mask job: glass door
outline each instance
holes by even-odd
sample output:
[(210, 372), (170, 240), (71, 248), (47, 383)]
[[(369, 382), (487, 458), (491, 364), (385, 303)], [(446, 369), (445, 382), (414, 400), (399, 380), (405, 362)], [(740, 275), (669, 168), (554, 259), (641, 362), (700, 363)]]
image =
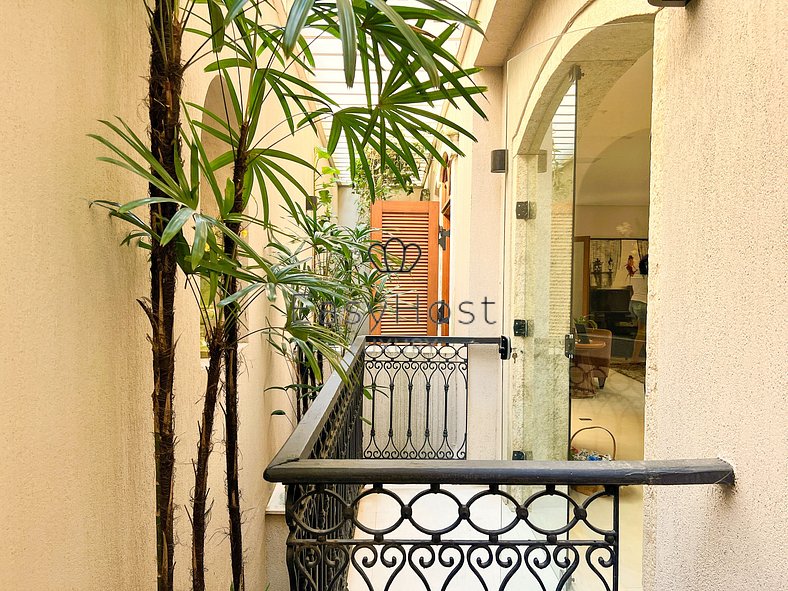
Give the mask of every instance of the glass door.
[[(536, 87), (521, 83), (537, 73), (537, 65), (549, 52), (552, 42), (546, 42), (510, 61), (507, 66), (507, 141), (510, 152), (510, 164), (507, 177), (507, 279), (505, 287), (513, 332), (513, 354), (508, 376), (509, 442), (513, 459), (566, 461), (567, 457), (570, 417), (569, 381), (571, 361), (565, 353), (572, 326), (572, 304), (577, 117), (581, 70), (576, 64), (566, 67), (536, 99)], [(563, 487), (558, 495), (541, 496), (529, 504), (531, 523), (542, 530), (560, 531), (567, 522), (567, 490)], [(547, 588), (556, 587), (565, 576), (565, 556), (559, 552), (561, 560), (551, 561), (543, 576), (551, 581)], [(511, 492), (523, 502), (537, 491), (527, 486)]]
[[(507, 455), (520, 460), (570, 460), (570, 443), (594, 456), (631, 460), (643, 459), (644, 353), (646, 301), (636, 300), (638, 282), (645, 285), (647, 278), (653, 20), (634, 21), (576, 30), (536, 44), (506, 63), (506, 145), (510, 153), (506, 187), (505, 279), (506, 325), (512, 332), (512, 359), (505, 370), (504, 429)], [(633, 588), (639, 586), (641, 562), (642, 491), (631, 487), (621, 491), (620, 516), (630, 543), (621, 547), (621, 572), (599, 576), (585, 559), (572, 568), (569, 550), (553, 565), (557, 579), (571, 581), (567, 589), (610, 589), (616, 577)], [(598, 487), (557, 488), (555, 494), (543, 496), (529, 504), (529, 521), (543, 530), (561, 528), (576, 506), (583, 506), (594, 526), (609, 527), (611, 499)], [(572, 540), (594, 539), (598, 532), (582, 523), (568, 534)], [(523, 487), (510, 491), (523, 501), (536, 491)]]
[(567, 336), (572, 334), (572, 283), (573, 270), (576, 130), (580, 68), (572, 67), (555, 89), (539, 122), (530, 126), (536, 130), (513, 157), (509, 177), (510, 205), (514, 210), (509, 229), (509, 263), (513, 340), (516, 354), (510, 390), (515, 394), (512, 403), (511, 445), (516, 457), (537, 460), (566, 460), (570, 411), (569, 376), (574, 378), (570, 360), (566, 355)]

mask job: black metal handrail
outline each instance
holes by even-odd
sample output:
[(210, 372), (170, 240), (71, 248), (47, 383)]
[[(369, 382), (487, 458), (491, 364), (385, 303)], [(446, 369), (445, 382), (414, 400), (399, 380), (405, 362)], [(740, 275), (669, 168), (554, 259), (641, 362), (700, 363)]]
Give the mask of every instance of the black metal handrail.
[[(286, 482), (273, 477), (269, 478), (269, 471), (276, 467), (296, 461), (309, 458), (312, 453), (315, 443), (324, 429), (329, 419), (330, 411), (337, 403), (341, 394), (344, 383), (343, 376), (334, 371), (327, 379), (302, 419), (296, 426), (293, 432), (270, 464), (265, 473), (265, 478), (271, 482)], [(358, 337), (344, 357), (341, 362), (346, 371), (354, 367), (363, 356), (363, 345), (366, 337)]]
[(393, 484), (487, 484), (493, 482), (503, 485), (606, 485), (626, 486), (639, 485), (687, 485), (734, 484), (734, 471), (730, 464), (720, 459), (591, 462), (561, 461), (429, 461), (425, 460), (407, 461), (349, 460), (307, 460), (282, 464), (272, 463), (265, 472), (266, 480), (288, 484), (299, 484), (319, 482), (327, 484), (340, 483), (368, 484), (378, 482)]
[[(696, 460), (581, 462), (501, 461), (442, 459), (364, 459), (370, 436), (364, 413), (366, 366), (365, 353), (368, 343), (402, 343), (402, 337), (370, 337), (357, 340), (344, 359), (346, 379), (335, 373), (328, 380), (294, 432), (265, 472), (266, 480), (287, 484), (286, 518), (290, 531), (287, 543), (291, 590), (344, 591), (351, 571), (363, 590), (389, 589), (395, 583), (408, 588), (411, 582), (431, 590), (428, 569), (447, 586), (455, 577), (475, 577), (485, 589), (532, 584), (534, 588), (564, 590), (573, 575), (586, 565), (589, 573), (609, 591), (618, 589), (619, 557), (619, 487), (630, 485), (670, 485), (733, 484), (733, 467), (719, 459)], [(393, 521), (387, 525), (365, 522), (358, 509), (374, 497), (396, 506)], [(414, 337), (404, 342), (434, 347), (500, 344), (498, 339), (468, 339), (440, 337)], [(535, 519), (539, 503), (546, 498), (566, 504), (567, 519), (546, 526)], [(492, 501), (500, 502), (502, 523), (483, 524), (479, 509)], [(562, 487), (570, 485), (600, 485), (585, 501), (576, 500)], [(429, 499), (440, 498), (441, 510), (424, 510)], [(597, 523), (601, 502), (611, 525)], [(527, 492), (510, 490), (506, 486), (529, 487)], [(445, 522), (435, 525), (434, 518), (442, 516)], [(414, 485), (403, 491), (397, 485)]]
[[(734, 484), (734, 472), (731, 465), (720, 459), (591, 462), (557, 461), (528, 461), (462, 460), (458, 461), (353, 459), (349, 461), (336, 459), (310, 459), (314, 446), (329, 418), (329, 411), (338, 403), (343, 383), (341, 375), (335, 372), (327, 380), (307, 413), (265, 471), (265, 478), (272, 482), (293, 483), (316, 482), (334, 483), (339, 482), (368, 483), (374, 474), (376, 481), (404, 484), (428, 484), (446, 482), (446, 474), (450, 472), (452, 484), (477, 484), (496, 480), (503, 484), (541, 485), (550, 484), (678, 485), (705, 484)], [(351, 368), (361, 360), (367, 342), (402, 343), (402, 337), (390, 336), (362, 337), (354, 342), (342, 362), (344, 368)], [(499, 338), (429, 337), (407, 337), (409, 341), (423, 343), (458, 343), (499, 345)]]

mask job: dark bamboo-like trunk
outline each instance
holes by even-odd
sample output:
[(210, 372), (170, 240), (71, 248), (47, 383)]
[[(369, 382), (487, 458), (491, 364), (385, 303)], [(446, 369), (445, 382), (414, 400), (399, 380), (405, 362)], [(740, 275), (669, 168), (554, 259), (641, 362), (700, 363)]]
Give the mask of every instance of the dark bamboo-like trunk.
[(310, 372), (303, 352), (301, 348), (297, 346), (296, 351), (296, 372), (297, 376), (296, 399), (296, 421), (300, 422), (308, 409), (311, 392), (309, 387), (310, 383)]
[[(226, 476), (232, 573), (233, 577), (233, 589), (243, 591), (244, 587), (243, 549), (241, 523), (239, 474), (238, 461), (238, 428), (239, 424), (238, 413), (238, 353), (237, 342), (239, 333), (237, 323), (233, 321), (233, 326), (228, 328), (228, 345), (225, 351), (225, 415), (226, 459)], [(231, 282), (233, 293), (238, 289), (234, 278)], [(233, 305), (233, 309), (237, 310), (237, 306)]]
[(198, 458), (194, 464), (195, 478), (192, 518), (192, 571), (193, 591), (205, 591), (205, 543), (206, 529), (211, 508), (208, 504), (208, 465), (213, 446), (212, 438), (216, 405), (218, 397), (221, 372), (221, 362), (223, 353), (221, 328), (217, 327), (209, 339), (209, 362), (202, 418), (199, 428)]
[[(173, 333), (177, 262), (174, 242), (161, 246), (154, 238), (150, 257), (151, 289), (150, 302), (140, 301), (151, 322), (151, 338), (154, 384), (153, 399), (156, 494), (157, 582), (158, 591), (171, 591), (173, 587), (174, 543), (173, 519), (174, 507), (173, 497), (175, 432), (174, 427), (173, 388), (175, 364), (175, 341)], [(180, 100), (182, 85), (181, 33), (178, 16), (171, 0), (156, 0), (150, 23), (151, 53), (148, 103), (149, 101), (150, 138), (152, 152), (167, 172), (175, 178), (180, 126)], [(153, 204), (151, 208), (151, 225), (155, 234), (160, 235), (177, 208), (169, 204)], [(163, 196), (152, 184), (149, 189), (150, 196)]]
[[(239, 428), (238, 407), (238, 375), (239, 305), (235, 303), (224, 308), (225, 338), (225, 419), (226, 475), (232, 574), (234, 591), (244, 591), (243, 544), (242, 540), (238, 454), (238, 432)], [(248, 125), (244, 122), (240, 128), (233, 174), (235, 193), (232, 213), (243, 213), (244, 181), (248, 166), (247, 156), (248, 144)], [(232, 260), (237, 257), (237, 245), (229, 236), (225, 236), (224, 241), (225, 254)], [(237, 292), (238, 287), (236, 278), (228, 276), (226, 295), (231, 295)], [(240, 230), (240, 222), (229, 222), (228, 227), (237, 235)]]
[(299, 346), (296, 350), (296, 369), (298, 384), (296, 391), (296, 419), (299, 423), (308, 410), (316, 395), (316, 390), (317, 380), (314, 372), (307, 360), (303, 350)]

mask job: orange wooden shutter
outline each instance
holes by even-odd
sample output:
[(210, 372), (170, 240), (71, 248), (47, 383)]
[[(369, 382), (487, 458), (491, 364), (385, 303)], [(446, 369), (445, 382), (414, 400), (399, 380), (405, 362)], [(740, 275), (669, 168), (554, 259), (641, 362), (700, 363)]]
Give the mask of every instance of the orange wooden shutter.
[[(386, 283), (390, 295), (386, 309), (379, 319), (371, 319), (371, 333), (379, 335), (422, 335), (433, 336), (437, 334), (437, 325), (434, 321), (436, 310), (430, 315), (430, 308), (438, 299), (438, 257), (439, 203), (430, 201), (378, 201), (371, 208), (371, 226), (377, 230), (373, 238), (384, 243), (391, 238), (399, 238), (406, 244), (419, 244), (422, 252), (420, 260), (410, 273), (391, 275)], [(401, 258), (401, 252), (391, 252), (396, 257)], [(411, 264), (413, 259), (409, 256), (406, 263)]]

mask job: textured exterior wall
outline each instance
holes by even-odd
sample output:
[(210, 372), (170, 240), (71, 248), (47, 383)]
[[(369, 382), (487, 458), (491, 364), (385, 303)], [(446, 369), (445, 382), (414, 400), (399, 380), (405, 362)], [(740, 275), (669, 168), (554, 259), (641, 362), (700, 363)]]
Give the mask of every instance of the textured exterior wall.
[[(149, 589), (155, 584), (154, 496), (150, 353), (145, 337), (150, 327), (134, 299), (148, 293), (146, 253), (118, 245), (128, 229), (87, 204), (98, 197), (125, 200), (145, 195), (146, 186), (130, 175), (94, 160), (103, 151), (85, 134), (102, 130), (95, 120), (120, 115), (142, 136), (147, 126), (146, 83), (149, 49), (143, 2), (132, 0), (98, 4), (92, 0), (47, 3), (46, 8), (33, 11), (21, 1), (4, 5), (0, 28), (9, 50), (0, 67), (4, 87), (0, 125), (0, 191), (7, 260), (2, 268), (0, 355), (0, 410), (7, 423), (0, 431), (0, 521), (3, 525), (0, 576), (0, 589), (80, 590)], [(271, 487), (262, 480), (262, 470), (291, 428), (284, 417), (270, 417), (272, 409), (291, 407), (265, 388), (291, 382), (288, 373), (261, 335), (250, 337), (243, 353), (240, 411), (241, 485), (249, 589), (265, 589), (265, 507)], [(199, 358), (199, 315), (188, 289), (179, 289), (176, 330), (178, 336), (176, 392), (177, 459), (176, 490), (177, 517), (176, 588), (189, 588), (191, 558), (189, 521), (186, 512), (193, 483), (192, 466), (205, 377)], [(218, 409), (210, 487), (215, 500), (207, 541), (208, 587), (229, 589), (229, 559), (224, 474), (222, 414)], [(211, 78), (197, 66), (186, 73), (184, 98), (203, 104)], [(278, 145), (310, 160), (316, 140), (310, 135)], [(249, 328), (262, 327), (270, 305), (262, 298), (249, 312)], [(272, 104), (263, 118), (275, 124), (283, 118)], [(191, 55), (199, 42), (193, 38), (183, 55)], [(300, 178), (310, 187), (311, 174)]]
[(737, 484), (732, 490), (715, 487), (653, 488), (646, 493), (645, 590), (784, 589), (788, 564), (780, 558), (788, 544), (784, 515), (788, 441), (788, 376), (784, 361), (788, 349), (782, 324), (788, 313), (788, 281), (785, 269), (788, 229), (785, 154), (788, 149), (785, 58), (787, 20), (784, 3), (760, 0), (732, 4), (723, 0), (694, 0), (685, 10), (665, 9), (657, 16), (655, 34), (650, 263), (649, 357), (646, 438), (646, 458), (722, 457), (735, 465)]
[(147, 276), (144, 256), (134, 250), (118, 248), (123, 229), (106, 221), (106, 214), (88, 208), (88, 201), (99, 196), (140, 194), (145, 186), (127, 175), (95, 162), (97, 144), (84, 135), (99, 128), (96, 119), (117, 114), (138, 124), (147, 116), (139, 102), (146, 92), (147, 49), (142, 3), (130, 0), (97, 9), (96, 2), (49, 3), (46, 9), (33, 10), (19, 2), (4, 5), (0, 28), (9, 51), (0, 68), (4, 86), (0, 130), (2, 215), (7, 256), (0, 295), (3, 329), (0, 333), (1, 412), (6, 422), (0, 436), (4, 452), (0, 461), (0, 518), (4, 550), (0, 554), (0, 589), (149, 589), (155, 577), (149, 351), (144, 342), (146, 321), (133, 298), (146, 292)]

